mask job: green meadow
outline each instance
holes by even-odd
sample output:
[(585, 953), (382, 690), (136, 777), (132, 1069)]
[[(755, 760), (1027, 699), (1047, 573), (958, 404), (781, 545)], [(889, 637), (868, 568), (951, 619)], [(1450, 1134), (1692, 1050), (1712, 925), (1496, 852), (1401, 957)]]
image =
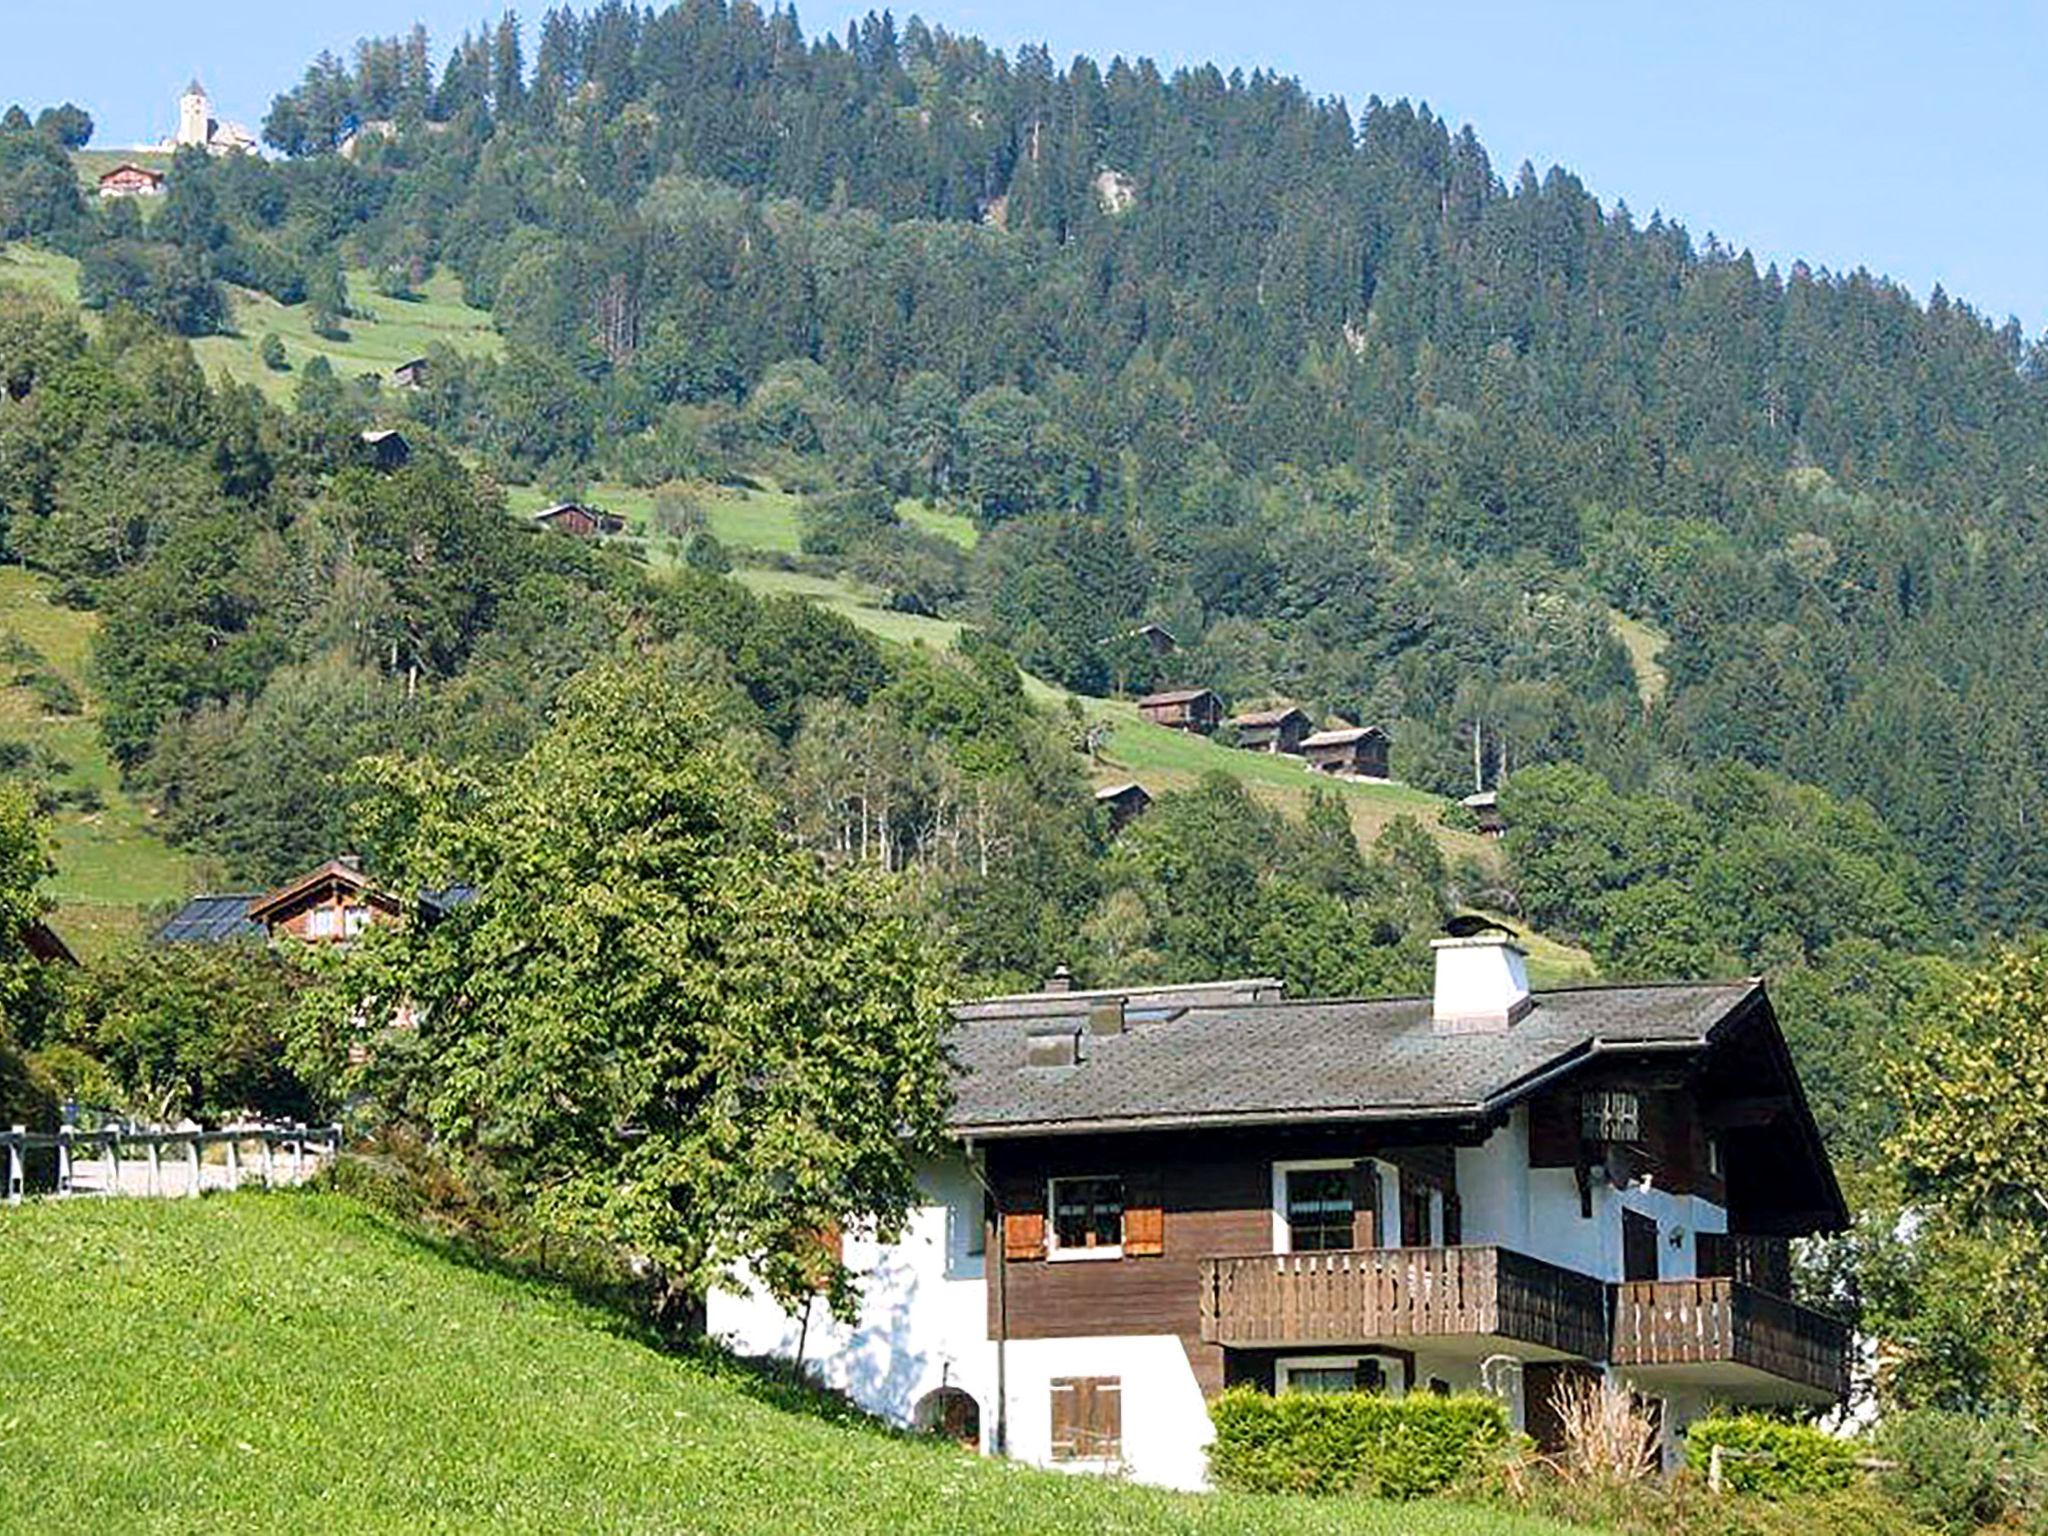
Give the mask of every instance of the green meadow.
[(0, 1210), (0, 1530), (471, 1532), (914, 1533), (1183, 1533), (1198, 1536), (1566, 1536), (1565, 1526), (1452, 1504), (1170, 1494), (1110, 1480), (1027, 1470), (898, 1433), (713, 1357), (667, 1354), (618, 1315), (580, 1302), (555, 1285), (484, 1268), (338, 1196), (296, 1193), (179, 1200), (68, 1201)]

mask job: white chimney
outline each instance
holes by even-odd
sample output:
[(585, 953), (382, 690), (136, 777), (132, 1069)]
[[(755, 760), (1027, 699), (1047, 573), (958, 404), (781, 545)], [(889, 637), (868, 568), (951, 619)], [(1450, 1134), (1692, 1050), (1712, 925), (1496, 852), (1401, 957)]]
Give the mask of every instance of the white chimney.
[(1505, 1031), (1533, 1007), (1526, 974), (1526, 954), (1510, 933), (1497, 930), (1466, 936), (1434, 939), (1435, 969), (1432, 1021), (1439, 1033), (1484, 1033)]

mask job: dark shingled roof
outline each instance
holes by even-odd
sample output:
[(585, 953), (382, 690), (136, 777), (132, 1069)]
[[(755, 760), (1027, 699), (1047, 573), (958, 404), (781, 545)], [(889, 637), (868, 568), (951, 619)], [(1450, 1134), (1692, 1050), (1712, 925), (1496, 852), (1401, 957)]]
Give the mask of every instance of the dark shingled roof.
[(1204, 696), (1213, 696), (1213, 691), (1207, 688), (1185, 688), (1158, 692), (1145, 696), (1138, 701), (1139, 707), (1152, 706), (1161, 706), (1191, 702)]
[[(1430, 999), (1255, 1001), (1230, 996), (1150, 999), (1142, 991), (1130, 993), (1123, 1033), (1088, 1033), (1089, 993), (997, 1000), (958, 1008), (951, 1043), (959, 1071), (950, 1123), (955, 1133), (980, 1137), (1105, 1129), (1475, 1115), (1504, 1108), (1553, 1072), (1613, 1052), (1696, 1049), (1763, 992), (1757, 981), (1731, 983), (1579, 988), (1538, 993), (1534, 1009), (1503, 1033), (1453, 1034), (1432, 1028)], [(1070, 1026), (1081, 1034), (1076, 1066), (1025, 1068), (1026, 1037)]]

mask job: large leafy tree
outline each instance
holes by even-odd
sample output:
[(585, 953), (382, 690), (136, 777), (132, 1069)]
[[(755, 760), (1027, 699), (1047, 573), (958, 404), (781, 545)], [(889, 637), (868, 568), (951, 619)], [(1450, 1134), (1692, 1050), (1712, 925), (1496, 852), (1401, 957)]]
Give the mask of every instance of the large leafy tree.
[(553, 725), (509, 770), (487, 779), (397, 760), (377, 765), (370, 823), (405, 887), (471, 880), (479, 894), (438, 923), (380, 929), (350, 955), (303, 1018), (297, 1054), (332, 1081), (363, 1020), (400, 1020), (376, 1034), (366, 1063), (337, 1077), (426, 1125), (454, 1154), (486, 1168), (551, 1228), (614, 1240), (660, 1265), (680, 1285), (703, 1288), (743, 1263), (785, 1302), (822, 1290), (843, 1308), (853, 1290), (818, 1234), (850, 1220), (898, 1231), (914, 1196), (912, 1156), (936, 1144), (945, 1094), (943, 973), (916, 926), (875, 874), (831, 871), (788, 841), (744, 758), (728, 705), (660, 653), (592, 668), (569, 691)]
[(1923, 1243), (1932, 1248), (1974, 1255), (1973, 1263), (1946, 1267), (1930, 1279), (1951, 1290), (1968, 1287), (1979, 1338), (1992, 1342), (1983, 1353), (1989, 1391), (2038, 1413), (2048, 1409), (2048, 951), (2007, 950), (1965, 982), (1929, 1021), (1893, 1075), (1901, 1122), (1888, 1147), (1925, 1224)]

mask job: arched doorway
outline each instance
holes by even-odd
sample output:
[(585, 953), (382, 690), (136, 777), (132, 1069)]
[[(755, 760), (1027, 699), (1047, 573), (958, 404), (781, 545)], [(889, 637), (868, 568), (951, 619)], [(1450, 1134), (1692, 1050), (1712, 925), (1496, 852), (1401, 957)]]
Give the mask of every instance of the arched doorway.
[(934, 1390), (919, 1401), (914, 1411), (913, 1420), (918, 1430), (954, 1441), (968, 1448), (978, 1450), (980, 1446), (980, 1410), (977, 1400), (964, 1390), (950, 1386)]

